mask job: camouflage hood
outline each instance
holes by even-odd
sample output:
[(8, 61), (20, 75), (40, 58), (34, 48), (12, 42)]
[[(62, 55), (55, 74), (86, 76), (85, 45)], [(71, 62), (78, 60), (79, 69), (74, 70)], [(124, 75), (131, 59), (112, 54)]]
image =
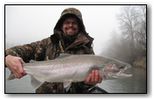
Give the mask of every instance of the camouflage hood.
[(77, 18), (77, 19), (79, 23), (80, 32), (86, 33), (82, 18), (82, 14), (81, 13), (78, 9), (72, 8), (68, 8), (66, 9), (62, 12), (60, 17), (54, 29), (55, 30), (61, 30), (61, 25), (62, 25), (64, 20), (69, 17), (72, 16), (76, 18)]
[(63, 26), (63, 22), (66, 18), (70, 17), (74, 17), (76, 18), (79, 25), (79, 31), (78, 36), (75, 37), (76, 42), (77, 41), (80, 41), (79, 45), (81, 43), (86, 43), (84, 44), (89, 43), (91, 44), (93, 40), (93, 38), (89, 36), (85, 29), (85, 26), (84, 26), (81, 13), (78, 9), (74, 8), (67, 8), (66, 10), (65, 8), (63, 12), (62, 12), (60, 17), (58, 21), (55, 26), (54, 30), (54, 34), (52, 36), (51, 34), (51, 39), (54, 43), (56, 42), (63, 41), (63, 35), (62, 37), (63, 33), (61, 29), (62, 24)]

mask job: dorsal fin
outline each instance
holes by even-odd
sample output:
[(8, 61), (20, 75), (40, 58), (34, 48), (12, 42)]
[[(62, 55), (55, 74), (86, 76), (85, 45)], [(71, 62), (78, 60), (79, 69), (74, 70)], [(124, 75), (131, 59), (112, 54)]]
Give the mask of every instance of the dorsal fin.
[(71, 54), (65, 53), (61, 53), (59, 57), (56, 58), (62, 58), (71, 56)]
[(35, 60), (31, 60), (28, 62), (33, 63), (38, 62)]

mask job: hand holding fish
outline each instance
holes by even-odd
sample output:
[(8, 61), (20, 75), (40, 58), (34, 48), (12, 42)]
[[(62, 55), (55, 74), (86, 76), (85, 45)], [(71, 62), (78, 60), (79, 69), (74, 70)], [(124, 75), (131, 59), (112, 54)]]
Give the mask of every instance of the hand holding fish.
[(98, 69), (93, 69), (89, 75), (88, 74), (88, 78), (87, 76), (84, 82), (86, 84), (92, 85), (96, 85), (97, 83), (101, 83), (103, 79), (102, 78), (100, 73)]
[(9, 55), (5, 57), (6, 61), (7, 62), (5, 62), (7, 67), (9, 68), (15, 77), (19, 79), (25, 75), (26, 75), (26, 74), (23, 68), (23, 65), (21, 65), (25, 62), (22, 60), (22, 58), (10, 55)]

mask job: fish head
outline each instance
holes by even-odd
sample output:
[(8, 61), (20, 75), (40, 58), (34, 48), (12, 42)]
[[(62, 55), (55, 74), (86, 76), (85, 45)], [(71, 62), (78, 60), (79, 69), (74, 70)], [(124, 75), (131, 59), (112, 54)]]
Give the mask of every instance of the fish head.
[(131, 65), (130, 64), (122, 63), (109, 63), (108, 65), (107, 63), (103, 69), (103, 76), (105, 76), (105, 78), (111, 79), (120, 78), (124, 78), (131, 77), (132, 76), (131, 71)]

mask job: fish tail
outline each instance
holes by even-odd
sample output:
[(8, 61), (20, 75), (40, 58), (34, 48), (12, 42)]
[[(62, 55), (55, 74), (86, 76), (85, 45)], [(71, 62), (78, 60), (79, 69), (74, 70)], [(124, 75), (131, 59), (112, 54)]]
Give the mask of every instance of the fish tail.
[(15, 76), (12, 72), (7, 79), (7, 80), (11, 80), (15, 79)]

